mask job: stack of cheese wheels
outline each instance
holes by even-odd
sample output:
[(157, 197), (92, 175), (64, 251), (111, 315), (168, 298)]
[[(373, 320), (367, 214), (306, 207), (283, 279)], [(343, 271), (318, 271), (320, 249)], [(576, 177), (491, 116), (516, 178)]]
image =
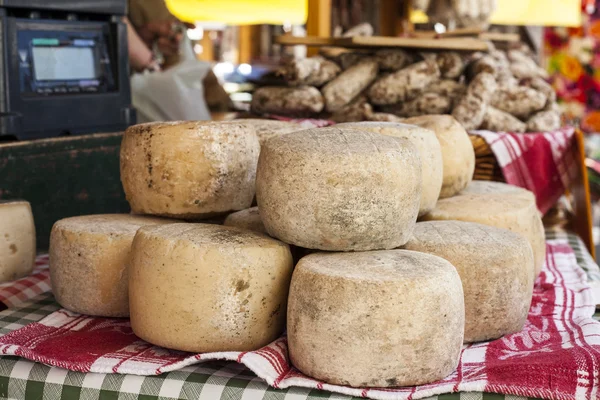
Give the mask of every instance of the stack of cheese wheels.
[(425, 220), (454, 220), (478, 223), (503, 228), (522, 235), (529, 241), (533, 251), (535, 278), (540, 274), (545, 258), (545, 237), (543, 224), (538, 210), (534, 201), (527, 195), (519, 191), (513, 192), (502, 191), (491, 193), (469, 193), (438, 201), (436, 208), (422, 218)]
[(443, 182), (440, 194), (440, 198), (447, 198), (455, 195), (465, 188), (471, 182), (475, 167), (475, 153), (472, 145), (467, 133), (461, 124), (449, 115), (425, 115), (406, 119), (402, 121), (407, 124), (415, 125), (434, 131), (441, 145), (443, 164)]
[(457, 221), (432, 221), (417, 223), (413, 238), (402, 248), (436, 255), (449, 261), (457, 270), (461, 278), (465, 299), (465, 328), (464, 341), (468, 343), (498, 338), (504, 335), (520, 331), (524, 326), (532, 298), (534, 275), (533, 254), (528, 241), (522, 236), (504, 229), (474, 223)]
[(36, 234), (33, 216), (30, 204), (26, 201), (16, 200), (14, 201), (0, 201), (0, 282), (4, 282), (14, 280), (26, 276), (32, 272), (35, 263), (36, 249)]
[(133, 212), (139, 214), (149, 214), (187, 219), (200, 219), (231, 211), (241, 210), (250, 207), (255, 193), (256, 166), (260, 148), (256, 134), (243, 125), (234, 123), (197, 122), (141, 124), (130, 128), (125, 132), (121, 147), (121, 178), (126, 196)]
[(390, 249), (403, 245), (409, 239), (418, 214), (422, 185), (420, 156), (415, 146), (407, 139), (387, 136), (361, 130), (332, 128), (323, 128), (302, 131), (272, 138), (262, 147), (258, 165), (256, 185), (258, 206), (262, 220), (268, 233), (284, 242), (307, 248), (334, 251), (360, 251), (378, 249)]
[(183, 223), (140, 228), (133, 241), (129, 285), (132, 329), (136, 335), (154, 344), (179, 350), (194, 352), (241, 351), (255, 350), (275, 340), (284, 330), (288, 292), (293, 265), (288, 245), (261, 234), (236, 228), (205, 224), (187, 224)]
[(422, 192), (420, 202), (419, 216), (422, 216), (433, 209), (440, 195), (443, 177), (443, 169), (442, 152), (439, 141), (433, 131), (413, 125), (391, 122), (356, 122), (352, 123), (345, 123), (336, 125), (336, 127), (342, 128), (351, 128), (370, 131), (381, 134), (409, 139), (416, 146), (419, 152), (421, 160), (422, 182)]
[(318, 253), (303, 257), (295, 268), (290, 289), (288, 311), (288, 342), (291, 361), (303, 373), (329, 383), (359, 387), (382, 387), (416, 385), (439, 380), (453, 372), (457, 365), (463, 339), (464, 319), (464, 302), (462, 286), (456, 269), (447, 261), (433, 255), (403, 250), (389, 250), (357, 253)]
[(132, 242), (137, 230), (142, 226), (167, 224), (173, 222), (167, 219), (121, 214), (72, 217), (54, 223), (50, 239), (50, 272), (53, 293), (58, 303), (69, 310), (90, 315), (110, 317), (129, 317), (128, 282), (128, 271), (127, 266)]

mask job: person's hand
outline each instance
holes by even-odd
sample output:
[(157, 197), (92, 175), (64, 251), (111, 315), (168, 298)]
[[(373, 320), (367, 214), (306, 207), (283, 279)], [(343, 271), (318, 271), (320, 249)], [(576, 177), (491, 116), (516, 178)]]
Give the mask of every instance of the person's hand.
[(157, 45), (159, 50), (163, 56), (170, 56), (178, 54), (181, 42), (183, 38), (183, 31), (175, 29), (178, 23), (176, 20), (163, 20), (161, 21), (154, 21), (147, 24), (138, 30), (139, 35), (151, 49), (155, 43)]

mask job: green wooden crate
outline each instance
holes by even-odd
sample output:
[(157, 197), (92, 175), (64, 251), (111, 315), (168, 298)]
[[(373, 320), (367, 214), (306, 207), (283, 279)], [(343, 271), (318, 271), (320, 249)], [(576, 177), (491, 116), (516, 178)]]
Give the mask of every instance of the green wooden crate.
[(59, 219), (71, 216), (104, 213), (126, 213), (130, 211), (121, 186), (119, 170), (119, 153), (122, 133), (113, 133), (0, 144), (0, 199), (24, 199), (31, 203), (37, 231), (37, 246), (40, 251), (48, 248), (50, 230), (53, 224)]

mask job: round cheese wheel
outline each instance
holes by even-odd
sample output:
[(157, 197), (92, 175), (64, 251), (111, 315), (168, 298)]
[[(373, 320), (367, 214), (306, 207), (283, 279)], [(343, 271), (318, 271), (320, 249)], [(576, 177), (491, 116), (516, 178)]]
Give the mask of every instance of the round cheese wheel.
[(55, 223), (52, 229), (50, 239), (50, 270), (52, 290), (57, 302), (67, 309), (84, 314), (109, 317), (125, 317), (129, 315), (128, 285), (128, 270), (127, 266), (131, 245), (136, 232), (141, 226), (173, 223), (166, 219), (122, 214), (108, 214), (106, 215), (94, 215), (66, 218)]
[(434, 131), (441, 145), (443, 162), (443, 182), (440, 194), (440, 198), (447, 198), (455, 195), (465, 188), (472, 180), (475, 167), (475, 155), (473, 147), (466, 131), (459, 122), (449, 115), (424, 115), (403, 120), (404, 123), (416, 125)]
[(290, 289), (287, 326), (289, 353), (292, 364), (305, 374), (332, 384), (360, 387), (381, 387), (418, 385), (442, 379), (455, 370), (463, 342), (464, 320), (464, 300), (461, 282), (455, 268), (447, 261), (433, 255), (403, 250), (329, 254), (318, 253), (303, 257), (295, 268)]
[(502, 229), (476, 223), (456, 221), (432, 221), (417, 223), (412, 239), (402, 248), (436, 255), (443, 258), (451, 263), (457, 270), (462, 282), (465, 299), (465, 330), (464, 339), (466, 343), (495, 339), (505, 335), (521, 331), (526, 321), (532, 298), (534, 276), (533, 253), (528, 241), (521, 235)]
[(269, 234), (291, 244), (306, 248), (336, 251), (354, 251), (397, 248), (409, 239), (417, 217), (421, 192), (421, 164), (418, 150), (409, 140), (382, 135), (362, 130), (331, 128), (322, 128), (296, 132), (268, 140), (261, 151), (257, 173), (257, 200), (262, 220)]
[(344, 128), (362, 129), (390, 136), (406, 138), (412, 142), (417, 148), (419, 152), (421, 160), (422, 182), (422, 192), (420, 202), (419, 216), (422, 216), (434, 208), (439, 197), (443, 178), (443, 168), (442, 153), (439, 141), (433, 131), (413, 125), (393, 122), (376, 122), (366, 121), (364, 122), (359, 122), (339, 124), (335, 127)]
[(261, 119), (237, 119), (230, 122), (235, 124), (239, 124), (252, 130), (257, 136), (261, 146), (269, 139), (280, 135), (302, 130), (306, 129), (301, 124), (292, 122), (275, 120)]
[(422, 218), (425, 220), (455, 220), (478, 223), (505, 229), (523, 235), (529, 242), (533, 250), (535, 278), (539, 275), (544, 263), (546, 247), (544, 227), (540, 215), (534, 202), (526, 198), (515, 196), (509, 193), (499, 193), (495, 194), (466, 194), (438, 201), (436, 208)]
[(36, 233), (32, 211), (30, 205), (27, 201), (17, 200), (13, 201), (0, 201), (0, 282), (5, 282), (25, 277), (31, 273), (35, 265), (36, 249)]
[(255, 193), (254, 185), (259, 149), (258, 139), (252, 131), (240, 124), (211, 122), (167, 122), (144, 124), (131, 127), (124, 134), (121, 149), (121, 178), (124, 190), (133, 212), (188, 219), (200, 219), (231, 211), (236, 211), (250, 207)]
[(287, 297), (293, 265), (288, 245), (261, 234), (236, 228), (205, 224), (173, 224), (139, 229), (133, 243), (129, 281), (131, 320), (132, 329), (137, 336), (153, 344), (173, 349), (197, 353), (225, 351), (247, 351), (259, 349), (277, 338), (282, 332), (285, 325)]
[(266, 230), (260, 216), (258, 207), (253, 207), (248, 209), (236, 212), (231, 214), (225, 219), (224, 224), (226, 226), (236, 227), (262, 233), (267, 234)]
[(474, 180), (459, 194), (508, 194), (528, 199), (534, 202), (536, 201), (535, 195), (529, 190), (510, 184), (500, 182), (480, 180)]

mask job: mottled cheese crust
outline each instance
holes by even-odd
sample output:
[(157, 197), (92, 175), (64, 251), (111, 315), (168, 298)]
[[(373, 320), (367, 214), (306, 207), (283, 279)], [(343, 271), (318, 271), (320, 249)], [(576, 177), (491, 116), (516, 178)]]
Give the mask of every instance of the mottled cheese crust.
[(521, 331), (525, 323), (532, 298), (534, 276), (533, 254), (528, 241), (521, 235), (502, 229), (475, 223), (456, 221), (432, 221), (417, 223), (413, 236), (403, 248), (410, 250), (436, 255), (448, 261), (456, 268), (461, 279), (465, 298), (465, 343), (495, 339), (505, 335)]
[(488, 194), (465, 194), (438, 201), (435, 209), (423, 217), (423, 220), (455, 220), (479, 223), (505, 229), (523, 235), (529, 242), (533, 250), (535, 278), (539, 275), (545, 260), (546, 243), (543, 224), (535, 202), (525, 196), (520, 197), (510, 193)]
[(267, 234), (267, 232), (261, 219), (258, 207), (253, 207), (248, 209), (239, 211), (231, 214), (225, 219), (224, 224), (226, 226), (236, 227), (262, 233)]
[(464, 317), (464, 302), (462, 286), (455, 268), (448, 262), (432, 255), (403, 250), (391, 250), (356, 253), (317, 253), (302, 258), (296, 267), (291, 283), (288, 310), (288, 340), (291, 362), (303, 373), (328, 383), (358, 387), (382, 387), (419, 385), (442, 379), (455, 370), (463, 341)]
[(322, 128), (297, 132), (271, 139), (262, 147), (257, 174), (257, 200), (262, 220), (269, 234), (287, 243), (306, 248), (334, 251), (356, 251), (395, 248), (405, 243), (410, 236), (418, 213), (421, 190), (421, 161), (416, 147), (407, 139), (387, 136), (360, 130), (332, 128)]
[(5, 282), (21, 278), (30, 274), (35, 264), (36, 250), (36, 233), (32, 211), (30, 205), (27, 201), (17, 200), (13, 201), (0, 201), (0, 282)]
[(129, 315), (128, 282), (128, 264), (131, 245), (136, 232), (142, 226), (172, 223), (173, 220), (124, 214), (106, 214), (74, 217), (60, 220), (54, 224), (50, 239), (50, 271), (53, 293), (59, 304), (70, 310), (84, 314), (109, 317), (125, 317)]
[(187, 219), (200, 219), (231, 211), (236, 211), (250, 207), (255, 193), (254, 186), (257, 160), (260, 149), (256, 135), (244, 125), (228, 122), (172, 122), (143, 124), (131, 127), (125, 132), (121, 147), (121, 179), (125, 193), (133, 212), (141, 214), (148, 214)]
[(466, 131), (451, 115), (427, 115), (405, 119), (404, 123), (416, 125), (434, 131), (441, 145), (443, 162), (443, 181), (440, 198), (447, 198), (455, 195), (467, 186), (472, 180), (475, 167), (475, 155), (473, 147)]
[(205, 224), (173, 224), (164, 226), (143, 228), (137, 233), (132, 246), (132, 257), (129, 283), (131, 319), (132, 329), (137, 336), (153, 344), (173, 349), (197, 353), (225, 351), (247, 351), (259, 349), (279, 337), (285, 325), (287, 298), (293, 265), (288, 245), (261, 234), (235, 228)]
[(399, 137), (408, 139), (417, 147), (421, 160), (422, 182), (422, 192), (420, 202), (419, 216), (423, 215), (433, 209), (439, 197), (443, 178), (443, 164), (441, 147), (438, 139), (433, 131), (413, 125), (391, 122), (357, 122), (355, 123), (338, 124), (337, 127), (341, 127), (366, 130), (377, 133), (395, 137)]

